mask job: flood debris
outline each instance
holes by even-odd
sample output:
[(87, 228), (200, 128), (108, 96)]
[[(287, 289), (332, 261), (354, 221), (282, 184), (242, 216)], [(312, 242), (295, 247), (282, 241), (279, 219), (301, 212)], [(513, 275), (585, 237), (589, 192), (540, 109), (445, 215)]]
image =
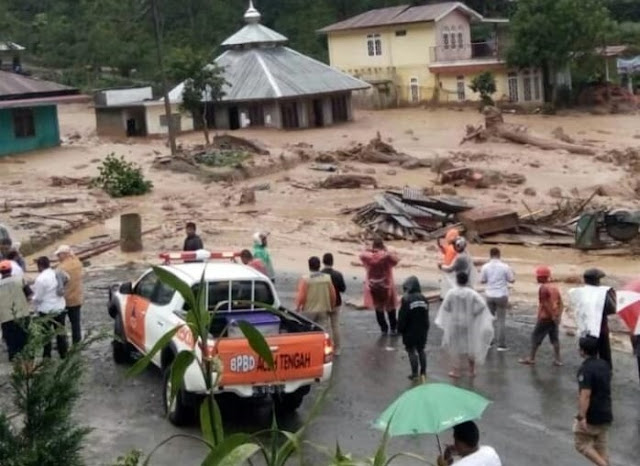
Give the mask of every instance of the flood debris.
[(356, 189), (365, 186), (370, 186), (376, 189), (378, 185), (375, 178), (371, 176), (365, 175), (341, 174), (337, 174), (335, 175), (331, 175), (319, 183), (318, 187), (325, 189)]
[(520, 125), (513, 125), (505, 123), (501, 111), (495, 107), (487, 106), (483, 111), (485, 118), (485, 125), (476, 127), (467, 124), (466, 130), (466, 134), (461, 141), (461, 145), (469, 141), (481, 142), (497, 138), (520, 144), (530, 145), (538, 147), (544, 150), (565, 150), (571, 153), (586, 155), (595, 155), (595, 151), (592, 148), (566, 142), (541, 138), (528, 133), (528, 128)]
[(406, 169), (413, 169), (421, 167), (430, 167), (433, 162), (431, 159), (422, 159), (399, 152), (389, 143), (383, 141), (379, 131), (375, 138), (371, 139), (367, 145), (359, 143), (348, 148), (335, 151), (332, 155), (341, 160), (356, 160), (364, 163), (383, 164), (390, 164), (397, 165)]
[(82, 177), (55, 176), (54, 176), (50, 177), (50, 186), (55, 187), (80, 186), (89, 186), (92, 182), (92, 178), (88, 176)]
[(439, 179), (440, 184), (453, 184), (457, 186), (464, 185), (482, 189), (504, 183), (510, 186), (516, 186), (526, 183), (526, 177), (519, 173), (504, 173), (493, 170), (487, 170), (465, 167), (459, 167), (441, 171)]

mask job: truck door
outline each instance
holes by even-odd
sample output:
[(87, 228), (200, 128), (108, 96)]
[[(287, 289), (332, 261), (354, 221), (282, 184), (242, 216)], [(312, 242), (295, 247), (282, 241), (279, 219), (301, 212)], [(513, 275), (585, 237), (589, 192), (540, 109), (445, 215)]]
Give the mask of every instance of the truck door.
[(128, 297), (125, 313), (125, 330), (127, 338), (134, 346), (141, 350), (145, 350), (147, 346), (146, 343), (146, 316), (158, 279), (154, 272), (150, 271), (140, 279), (133, 289), (133, 294)]

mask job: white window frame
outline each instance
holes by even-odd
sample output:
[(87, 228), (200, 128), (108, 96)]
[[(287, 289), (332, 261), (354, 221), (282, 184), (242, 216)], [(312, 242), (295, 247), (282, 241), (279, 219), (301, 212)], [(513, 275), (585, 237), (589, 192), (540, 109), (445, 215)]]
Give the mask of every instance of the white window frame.
[(368, 56), (372, 57), (377, 56), (382, 56), (382, 50), (381, 35), (378, 33), (367, 34), (367, 52)]
[(523, 86), (523, 100), (526, 102), (531, 102), (533, 99), (533, 92), (532, 87), (533, 81), (531, 72), (527, 69), (522, 72)]
[[(420, 101), (420, 90), (419, 81), (417, 77), (411, 77), (410, 80), (410, 94), (411, 102), (414, 103), (419, 103)], [(415, 92), (414, 94), (414, 90), (415, 88)]]
[(451, 48), (452, 49), (456, 49), (456, 33), (454, 32), (452, 32), (450, 36)]
[(447, 27), (445, 27), (442, 35), (443, 39), (443, 47), (446, 51), (447, 50), (450, 48), (449, 36), (449, 32), (448, 34), (449, 28)]
[(464, 102), (466, 99), (465, 79), (464, 76), (457, 76), (456, 79), (456, 89), (458, 101)]
[[(509, 99), (512, 102), (519, 102), (519, 80), (518, 73), (514, 72), (509, 72), (507, 78), (507, 84)], [(515, 86), (513, 89), (511, 84), (515, 82)], [(512, 94), (512, 89), (514, 91)]]
[(539, 70), (536, 70), (533, 76), (534, 98), (536, 101), (540, 101), (542, 96), (541, 89), (541, 76)]

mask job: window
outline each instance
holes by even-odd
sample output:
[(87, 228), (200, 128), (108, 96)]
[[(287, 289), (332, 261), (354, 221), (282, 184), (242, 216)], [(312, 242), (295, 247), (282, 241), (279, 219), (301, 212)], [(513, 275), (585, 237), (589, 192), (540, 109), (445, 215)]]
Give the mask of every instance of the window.
[(529, 102), (532, 100), (532, 82), (531, 75), (528, 69), (523, 72), (523, 93), (524, 101)]
[(465, 87), (464, 76), (458, 76), (457, 79), (457, 97), (459, 101), (465, 101), (466, 97), (465, 92)]
[(444, 50), (449, 49), (449, 34), (445, 32), (443, 35), (443, 40)]
[(410, 87), (411, 101), (415, 103), (419, 102), (420, 100), (420, 92), (418, 80), (417, 78), (411, 78), (410, 83)]
[(154, 272), (150, 272), (139, 280), (135, 287), (134, 292), (137, 295), (150, 301), (156, 287), (158, 279)]
[(403, 37), (407, 35), (407, 31), (405, 30), (399, 30), (395, 31), (395, 36), (399, 37)]
[(367, 48), (369, 56), (378, 56), (382, 55), (381, 37), (380, 34), (368, 34), (367, 37)]
[(516, 72), (512, 72), (508, 74), (508, 82), (509, 100), (512, 102), (516, 102), (519, 100), (518, 91), (518, 77)]
[(153, 293), (151, 301), (155, 304), (163, 306), (168, 305), (172, 300), (175, 293), (175, 290), (166, 284), (158, 280), (157, 284)]
[[(226, 281), (212, 282), (208, 283), (208, 309), (213, 310), (221, 303), (232, 301), (231, 309), (226, 305), (222, 305), (220, 310), (230, 310), (251, 309), (251, 305), (246, 302), (258, 302), (270, 305), (273, 305), (275, 300), (270, 287), (266, 282), (255, 282), (247, 280), (248, 281), (234, 281), (230, 282)], [(193, 287), (194, 293), (197, 293), (199, 284)]]
[(450, 37), (451, 45), (451, 49), (455, 49), (456, 47), (456, 35), (455, 33), (451, 33)]
[[(171, 118), (174, 130), (178, 130), (179, 131), (181, 127), (181, 115), (178, 113), (174, 114), (171, 114)], [(161, 127), (168, 127), (166, 115), (164, 114), (163, 114), (159, 116), (159, 122)]]
[(463, 48), (463, 35), (460, 31), (458, 34), (458, 44), (459, 48)]
[(16, 138), (27, 138), (35, 136), (35, 124), (33, 110), (31, 109), (13, 109), (13, 116), (14, 134)]

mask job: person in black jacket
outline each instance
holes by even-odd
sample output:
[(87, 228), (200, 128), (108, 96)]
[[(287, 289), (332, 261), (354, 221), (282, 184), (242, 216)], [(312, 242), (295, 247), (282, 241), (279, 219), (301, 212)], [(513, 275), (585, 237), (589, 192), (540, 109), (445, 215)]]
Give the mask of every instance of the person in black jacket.
[(200, 237), (196, 233), (196, 224), (192, 222), (188, 222), (186, 225), (186, 233), (187, 235), (184, 242), (183, 251), (196, 251), (204, 249), (203, 243)]
[(339, 314), (342, 303), (341, 294), (346, 291), (346, 286), (343, 275), (338, 271), (333, 268), (334, 260), (332, 253), (325, 253), (323, 257), (323, 267), (322, 272), (330, 275), (332, 283), (336, 293), (336, 304), (334, 309), (329, 314), (333, 342), (334, 344), (334, 354), (339, 356), (341, 349), (341, 341), (339, 329)]
[(408, 379), (415, 381), (425, 381), (426, 377), (426, 366), (427, 366), (425, 349), (429, 327), (429, 308), (427, 300), (422, 294), (420, 284), (417, 277), (411, 276), (403, 283), (403, 293), (399, 315), (398, 330), (402, 335), (404, 345), (408, 354), (412, 372)]

